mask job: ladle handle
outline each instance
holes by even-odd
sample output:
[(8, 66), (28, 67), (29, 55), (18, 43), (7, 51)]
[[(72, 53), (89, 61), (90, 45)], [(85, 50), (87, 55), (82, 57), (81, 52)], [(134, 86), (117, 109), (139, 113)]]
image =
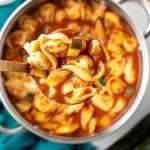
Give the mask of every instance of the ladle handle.
[(23, 72), (28, 73), (29, 69), (29, 64), (27, 63), (16, 62), (12, 61), (0, 60), (0, 70), (1, 72), (5, 71), (12, 72)]

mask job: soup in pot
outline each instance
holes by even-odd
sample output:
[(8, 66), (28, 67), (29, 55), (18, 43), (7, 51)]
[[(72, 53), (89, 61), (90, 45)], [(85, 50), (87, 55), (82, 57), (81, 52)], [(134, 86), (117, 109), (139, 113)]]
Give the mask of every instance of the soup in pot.
[[(101, 41), (105, 52), (107, 61), (111, 69), (109, 77), (105, 83), (106, 78), (104, 76), (95, 84), (101, 88), (100, 92), (95, 95), (87, 101), (74, 105), (68, 105), (55, 103), (47, 99), (38, 92), (33, 82), (27, 74), (17, 73), (4, 73), (3, 75), (5, 79), (4, 84), (7, 91), (12, 102), (21, 115), (32, 124), (37, 126), (42, 130), (48, 133), (64, 136), (81, 137), (100, 132), (112, 125), (127, 109), (137, 93), (140, 82), (141, 67), (140, 56), (138, 49), (138, 42), (130, 27), (123, 18), (119, 15), (109, 6), (103, 1), (62, 0), (54, 3), (48, 2), (29, 12), (20, 17), (14, 28), (7, 38), (6, 42), (5, 59), (8, 60), (23, 62), (27, 62), (28, 53), (23, 49), (23, 45), (27, 42), (30, 42), (37, 39), (42, 34), (48, 34), (57, 29), (64, 28), (72, 28), (85, 30)], [(74, 80), (82, 86), (86, 84), (83, 77), (75, 76)], [(72, 86), (70, 83), (70, 88), (68, 84), (66, 90), (71, 90)], [(90, 71), (95, 68), (91, 66)], [(49, 90), (53, 93), (53, 88)], [(94, 72), (92, 76), (94, 76)]]

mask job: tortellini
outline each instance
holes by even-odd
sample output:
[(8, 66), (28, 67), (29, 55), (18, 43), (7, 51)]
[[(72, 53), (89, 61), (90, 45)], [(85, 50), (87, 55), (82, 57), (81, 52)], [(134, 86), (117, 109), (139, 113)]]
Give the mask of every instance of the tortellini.
[(106, 12), (104, 18), (105, 20), (114, 25), (118, 28), (122, 28), (122, 27), (119, 16), (115, 13), (111, 12)]
[(92, 20), (92, 11), (90, 6), (83, 4), (84, 6), (83, 5), (84, 9), (84, 17), (83, 15), (82, 20), (84, 20), (88, 21)]
[(123, 92), (125, 87), (126, 87), (126, 84), (119, 78), (115, 76), (111, 76), (108, 80), (106, 84), (106, 89), (107, 91), (110, 95), (122, 93)]
[(51, 86), (56, 86), (64, 81), (68, 76), (71, 72), (68, 70), (62, 69), (58, 69), (56, 70), (55, 70), (51, 72), (50, 73), (47, 78), (42, 80), (43, 83), (46, 83)]
[(64, 109), (63, 113), (69, 115), (70, 115), (74, 113), (78, 113), (84, 106), (84, 102), (79, 104), (73, 105), (71, 105)]
[(83, 57), (82, 55), (79, 59), (79, 63), (82, 65), (82, 69), (83, 67), (86, 71), (90, 72), (90, 68), (91, 70), (93, 66), (93, 62), (92, 59), (88, 56), (83, 55)]
[[(68, 43), (70, 43), (70, 41), (69, 37), (64, 34), (60, 33), (54, 33), (56, 34), (51, 34), (46, 36), (46, 38), (50, 39), (42, 45), (42, 48), (45, 49), (51, 53), (55, 54), (59, 53), (63, 51), (66, 51), (68, 47)], [(55, 56), (56, 58), (56, 55)]]
[(36, 122), (40, 123), (44, 124), (42, 123), (46, 123), (50, 122), (51, 118), (51, 116), (47, 113), (40, 112), (36, 110), (33, 110), (31, 113), (31, 114), (33, 118)]
[(19, 21), (19, 24), (21, 28), (29, 32), (30, 30), (31, 33), (36, 31), (38, 27), (38, 25), (37, 21), (34, 20), (31, 16), (25, 15), (21, 17)]
[(92, 118), (89, 124), (89, 133), (93, 133), (95, 131), (97, 124), (98, 119), (96, 118)]
[(6, 41), (7, 46), (11, 49), (16, 50), (14, 51), (18, 51), (22, 48), (26, 41), (30, 40), (32, 36), (31, 37), (30, 33), (24, 30), (17, 30), (13, 32), (8, 36), (8, 37)]
[(107, 112), (110, 111), (114, 103), (114, 98), (111, 96), (104, 94), (106, 95), (102, 94), (104, 95), (97, 94), (93, 97), (92, 98), (92, 103), (97, 107), (102, 110)]
[(70, 115), (68, 118), (68, 116), (64, 114), (61, 114), (57, 115), (54, 119), (53, 117), (53, 121), (58, 123), (62, 126), (67, 126), (68, 124), (72, 124), (73, 123), (73, 119)]
[(134, 67), (134, 64), (132, 56), (131, 58), (130, 56), (127, 60), (125, 67), (125, 72), (124, 73), (126, 82), (129, 84), (133, 84), (136, 80), (136, 73), (133, 67)]
[(61, 10), (57, 10), (59, 11), (56, 11), (55, 19), (57, 22), (61, 22), (62, 20), (66, 18), (67, 15), (65, 11)]
[[(54, 56), (44, 49), (42, 49), (41, 45), (41, 43), (42, 45), (45, 40), (44, 36), (42, 35), (39, 37), (41, 41), (37, 40), (33, 41), (30, 43), (27, 42), (24, 46), (24, 48), (28, 53), (30, 56), (29, 58), (28, 56), (28, 61), (32, 64), (36, 66), (38, 68), (42, 70), (49, 70), (47, 69), (51, 68), (55, 69), (57, 66), (57, 61)], [(40, 52), (39, 49), (41, 48), (43, 52)], [(47, 42), (47, 37), (46, 40)], [(39, 63), (39, 67), (38, 65)]]
[(52, 113), (56, 111), (59, 106), (59, 104), (57, 104), (49, 100), (42, 95), (40, 94), (39, 94), (35, 96), (34, 99), (33, 104), (36, 109), (41, 112), (46, 113), (44, 112), (48, 112)]
[(58, 135), (65, 134), (70, 134), (77, 130), (79, 127), (79, 125), (77, 124), (68, 124), (70, 125), (62, 126), (58, 127), (55, 131), (55, 134), (60, 134)]
[(109, 126), (110, 122), (111, 124), (112, 119), (110, 115), (105, 115), (99, 119), (98, 124), (100, 126), (105, 127)]
[(110, 61), (109, 60), (109, 64), (111, 68), (111, 74), (118, 77), (122, 76), (124, 74), (125, 64), (126, 62), (124, 58), (120, 57), (116, 58), (115, 58)]
[[(17, 78), (9, 78), (4, 84), (9, 92), (16, 97), (19, 98), (23, 99), (24, 98), (29, 94), (27, 93), (33, 93), (33, 94), (37, 92), (37, 90), (33, 82), (31, 81), (27, 81)], [(15, 88), (14, 86), (15, 84)]]
[(36, 67), (37, 68), (42, 70), (46, 70), (50, 68), (51, 64), (51, 63), (47, 57), (41, 52), (38, 52), (38, 51), (30, 55), (30, 57), (28, 57), (28, 61), (31, 65)]
[(128, 37), (124, 38), (123, 42), (123, 46), (127, 52), (134, 52), (136, 49), (138, 45), (137, 40), (133, 37)]
[(97, 6), (94, 10), (94, 12), (92, 16), (92, 20), (94, 21), (98, 19), (99, 18), (104, 18), (105, 12), (107, 8), (105, 4), (102, 3), (98, 5)]
[(50, 21), (51, 23), (54, 19), (55, 10), (55, 6), (53, 4), (49, 3), (46, 3), (48, 4), (44, 4), (44, 5), (40, 7), (39, 13), (40, 11), (40, 15), (46, 22)]
[(45, 130), (54, 130), (58, 128), (60, 126), (56, 123), (52, 122), (48, 122), (48, 123), (41, 124), (40, 127)]
[(114, 30), (111, 36), (110, 35), (110, 40), (116, 44), (121, 45), (123, 44), (126, 39), (123, 31), (119, 30)]
[(66, 97), (67, 102), (71, 104), (75, 104), (80, 103), (89, 98), (95, 95), (96, 91), (96, 89), (88, 86), (87, 87), (79, 88), (73, 90), (72, 93), (72, 97), (70, 98), (71, 97)]
[(68, 1), (68, 6), (69, 7), (65, 8), (65, 12), (66, 11), (69, 18), (73, 19), (77, 19), (82, 18), (83, 14), (84, 16), (84, 11), (82, 5), (79, 4), (79, 3), (72, 0)]
[(95, 32), (96, 37), (102, 41), (104, 41), (105, 36), (105, 32), (104, 27), (101, 20), (99, 18), (96, 22), (95, 27), (94, 34)]
[[(83, 108), (82, 112), (81, 113), (81, 125), (83, 129), (86, 129), (87, 125), (91, 119), (94, 113), (94, 108), (91, 106), (88, 107), (90, 108)], [(91, 128), (90, 130), (92, 130)]]
[(114, 57), (121, 56), (125, 54), (125, 52), (121, 46), (112, 42), (109, 42), (107, 45), (107, 50), (112, 53), (112, 54)]
[(120, 99), (119, 97), (116, 103), (111, 110), (110, 113), (114, 113), (113, 114), (115, 113), (119, 113), (122, 109), (123, 111), (123, 107), (124, 108), (126, 104), (126, 100), (124, 98), (120, 97)]

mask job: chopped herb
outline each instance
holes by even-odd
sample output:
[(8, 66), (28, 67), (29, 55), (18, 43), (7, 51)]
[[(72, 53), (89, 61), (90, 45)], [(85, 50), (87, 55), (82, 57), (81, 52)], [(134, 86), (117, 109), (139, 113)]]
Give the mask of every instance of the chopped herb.
[(99, 82), (103, 85), (105, 85), (107, 81), (106, 78), (107, 77), (102, 77)]
[(124, 94), (126, 97), (131, 96), (131, 95), (134, 91), (133, 87), (131, 85), (127, 86), (127, 87)]

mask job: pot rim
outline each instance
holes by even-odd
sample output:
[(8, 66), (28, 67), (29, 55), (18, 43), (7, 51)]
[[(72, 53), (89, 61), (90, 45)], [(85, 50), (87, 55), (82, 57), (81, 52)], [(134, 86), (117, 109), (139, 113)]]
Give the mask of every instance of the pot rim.
[[(21, 124), (27, 129), (33, 133), (45, 139), (56, 142), (71, 144), (76, 144), (90, 142), (95, 140), (100, 139), (111, 134), (118, 129), (124, 125), (133, 115), (138, 108), (146, 91), (149, 79), (149, 57), (148, 50), (146, 45), (145, 40), (141, 32), (138, 27), (134, 25), (134, 24), (130, 18), (124, 10), (117, 4), (111, 0), (107, 0), (106, 3), (107, 3), (117, 10), (121, 16), (125, 19), (132, 29), (138, 40), (140, 45), (139, 48), (140, 53), (141, 51), (143, 63), (142, 61), (142, 63), (143, 75), (142, 73), (141, 83), (138, 92), (135, 97), (131, 105), (125, 113), (113, 124), (105, 130), (101, 132), (91, 135), (84, 137), (65, 137), (54, 135), (50, 135), (47, 133), (39, 129), (35, 126), (32, 125), (21, 116), (21, 115), (15, 108), (9, 99), (7, 94), (3, 85), (3, 79), (1, 73), (0, 74), (0, 91), (1, 89), (0, 95), (2, 102), (7, 110), (13, 117), (13, 118)], [(0, 36), (0, 58), (2, 58), (2, 50), (4, 43), (6, 37), (13, 24), (18, 18), (15, 20), (16, 16), (19, 16), (25, 13), (21, 10), (25, 9), (28, 10), (27, 6), (32, 5), (34, 5), (35, 1), (33, 3), (33, 0), (28, 0), (21, 4), (11, 15), (6, 22), (1, 31)], [(47, 0), (43, 0), (36, 2), (38, 3), (46, 1)], [(14, 18), (15, 21), (13, 21)]]

